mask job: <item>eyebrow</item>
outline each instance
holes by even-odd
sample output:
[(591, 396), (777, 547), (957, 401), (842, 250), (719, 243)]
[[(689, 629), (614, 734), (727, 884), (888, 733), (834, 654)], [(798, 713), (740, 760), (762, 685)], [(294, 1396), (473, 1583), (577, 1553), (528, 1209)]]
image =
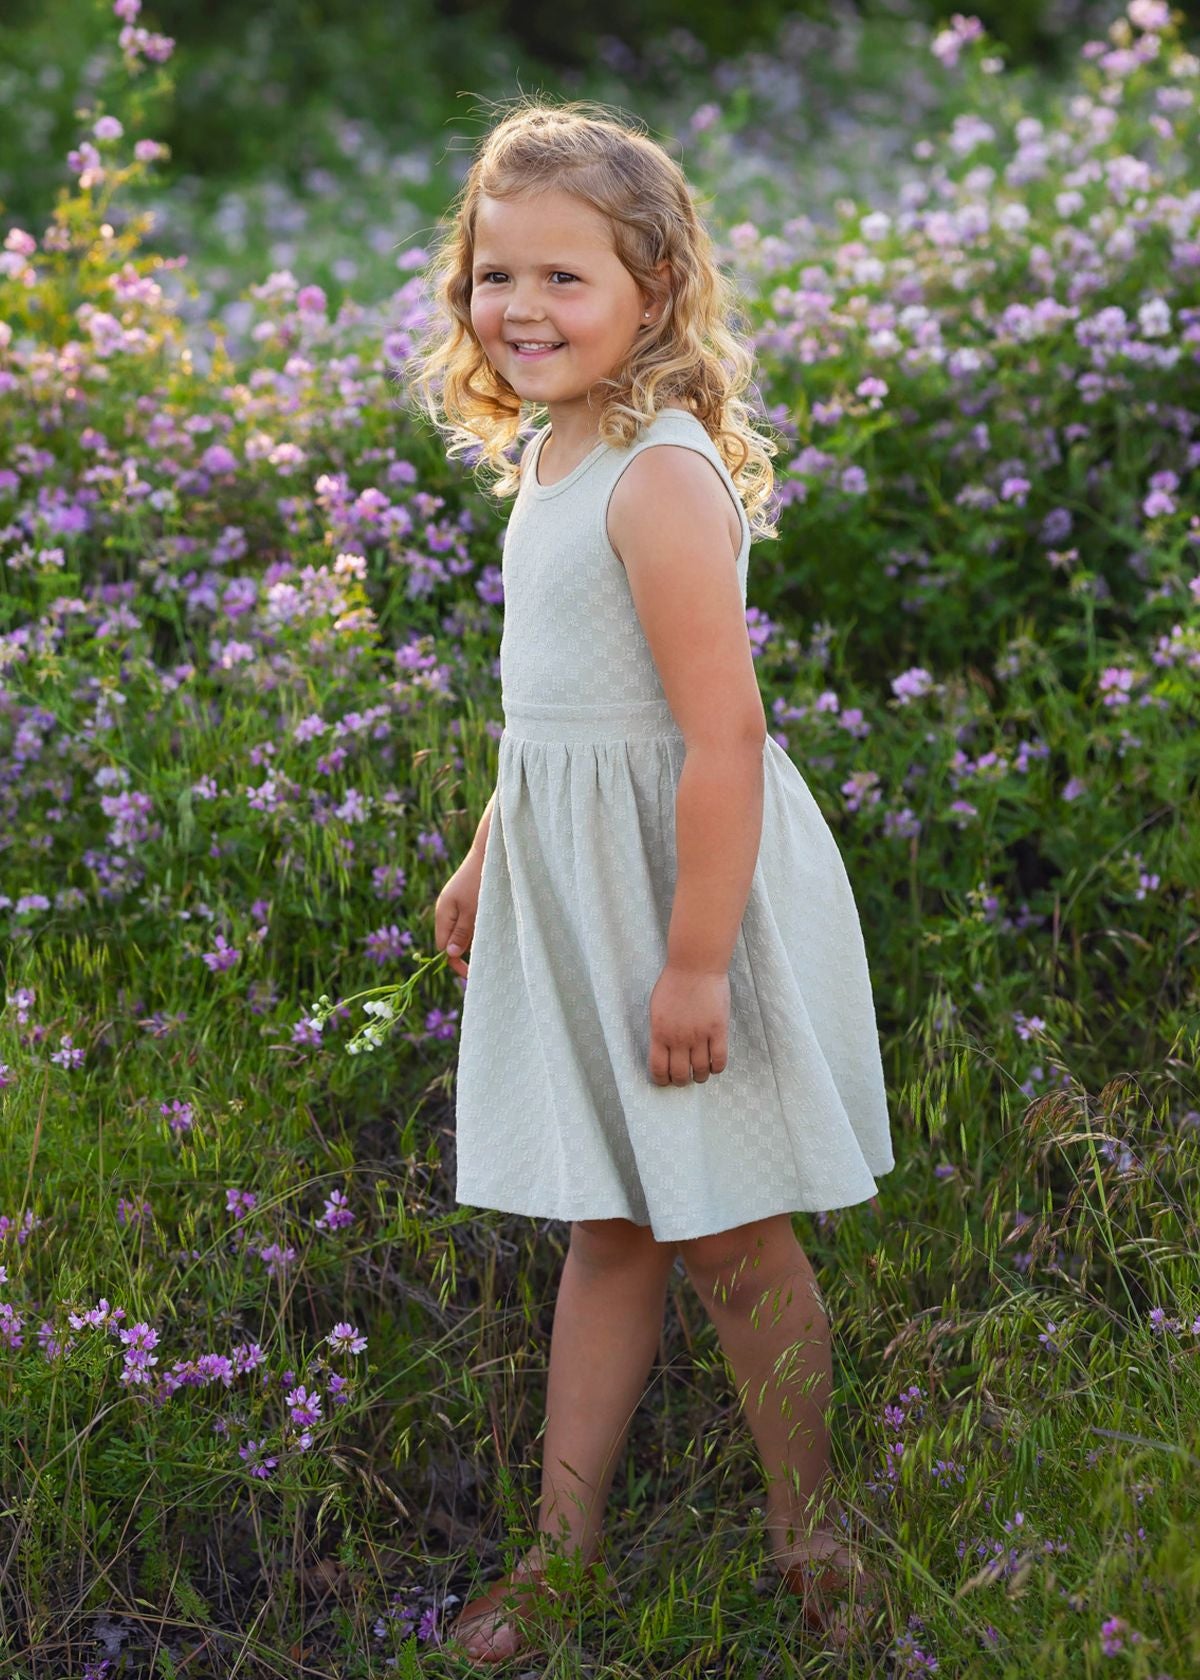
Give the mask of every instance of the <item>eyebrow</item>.
[[(561, 269), (574, 270), (586, 265), (578, 260), (549, 261), (532, 265), (548, 270)], [(504, 268), (505, 264), (490, 258), (478, 258), (474, 265), (474, 271)]]

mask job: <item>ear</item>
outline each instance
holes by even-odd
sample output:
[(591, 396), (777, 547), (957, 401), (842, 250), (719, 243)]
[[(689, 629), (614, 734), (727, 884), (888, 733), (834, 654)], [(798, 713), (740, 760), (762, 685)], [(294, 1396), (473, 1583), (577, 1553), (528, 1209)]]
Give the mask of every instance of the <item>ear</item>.
[(653, 294), (643, 294), (643, 309), (649, 307), (652, 311), (657, 307), (663, 306), (670, 294), (669, 280), (670, 276), (670, 264), (668, 259), (662, 259), (656, 266), (656, 272), (662, 282)]

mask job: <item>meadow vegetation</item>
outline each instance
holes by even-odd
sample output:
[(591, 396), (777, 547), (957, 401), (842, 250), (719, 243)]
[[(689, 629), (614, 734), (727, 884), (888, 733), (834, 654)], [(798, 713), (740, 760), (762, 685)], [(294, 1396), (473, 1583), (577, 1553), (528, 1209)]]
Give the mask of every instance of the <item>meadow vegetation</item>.
[[(495, 785), (505, 508), (404, 402), (404, 365), (430, 309), (419, 243), (402, 253), (399, 284), (333, 303), (300, 254), (244, 288), (237, 343), (186, 318), (178, 261), (149, 243), (160, 144), (136, 128), (140, 78), (172, 56), (133, 0), (116, 0), (103, 93), (85, 113), (52, 211), (4, 231), (0, 268), (0, 756), (0, 1671), (15, 1676), (458, 1673), (439, 1642), (456, 1604), (519, 1553), (535, 1515), (541, 1387), (565, 1227), (455, 1205), (453, 1083), (463, 984), (433, 949), (433, 907)], [(751, 553), (747, 618), (770, 727), (812, 787), (844, 854), (866, 932), (898, 1153), (878, 1203), (799, 1218), (835, 1327), (837, 1487), (888, 1590), (885, 1616), (839, 1656), (806, 1640), (770, 1589), (757, 1461), (711, 1326), (681, 1276), (672, 1281), (660, 1372), (635, 1419), (612, 1499), (608, 1537), (623, 1596), (562, 1632), (551, 1674), (1117, 1675), (1182, 1680), (1200, 1670), (1200, 1386), (1197, 721), (1200, 716), (1200, 114), (1200, 62), (1160, 0), (1135, 0), (1083, 48), (1067, 86), (1034, 97), (970, 17), (905, 40), (892, 74), (936, 87), (946, 123), (909, 142), (893, 187), (814, 203), (746, 128), (746, 105), (693, 98), (687, 170), (710, 200), (721, 259), (739, 282), (776, 464), (780, 536)], [(366, 1018), (350, 995), (399, 981), (407, 1001), (369, 1056), (345, 1054)], [(740, 211), (722, 164), (743, 162)], [(430, 222), (435, 172), (411, 223)]]

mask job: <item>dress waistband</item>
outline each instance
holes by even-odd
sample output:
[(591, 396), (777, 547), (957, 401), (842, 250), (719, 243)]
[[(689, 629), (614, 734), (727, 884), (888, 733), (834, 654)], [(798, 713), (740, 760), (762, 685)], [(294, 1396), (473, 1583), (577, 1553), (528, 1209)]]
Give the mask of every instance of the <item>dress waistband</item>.
[(505, 733), (516, 738), (539, 741), (573, 743), (660, 737), (683, 737), (666, 700), (656, 698), (648, 701), (620, 701), (613, 703), (585, 703), (523, 702), (502, 699)]

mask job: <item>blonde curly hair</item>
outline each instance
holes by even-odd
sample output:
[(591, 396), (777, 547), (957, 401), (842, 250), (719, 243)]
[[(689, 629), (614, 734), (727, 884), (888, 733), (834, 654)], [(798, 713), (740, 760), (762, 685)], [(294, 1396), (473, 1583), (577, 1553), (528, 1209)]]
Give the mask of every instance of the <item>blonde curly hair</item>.
[[(607, 391), (599, 417), (599, 440), (626, 448), (666, 401), (680, 403), (696, 414), (717, 446), (742, 500), (753, 535), (773, 539), (779, 532), (766, 511), (775, 479), (771, 461), (780, 445), (751, 426), (751, 409), (741, 396), (751, 382), (754, 358), (746, 337), (731, 324), (740, 313), (735, 288), (715, 260), (712, 239), (696, 211), (684, 173), (658, 142), (591, 101), (551, 103), (522, 97), (483, 138), (447, 219), (447, 231), (426, 272), (432, 305), (402, 371), (418, 407), (446, 437), (449, 459), (478, 450), (477, 463), (500, 474), (488, 487), (500, 499), (517, 491), (521, 471), (506, 453), (522, 431), (523, 400), (488, 359), (473, 329), (470, 315), (477, 211), (482, 197), (513, 200), (554, 188), (574, 194), (609, 218), (616, 255), (637, 283), (652, 294), (661, 282), (655, 268), (665, 258), (669, 264), (669, 293), (659, 319), (639, 337), (610, 376), (598, 382)], [(538, 420), (545, 406), (529, 405)]]

